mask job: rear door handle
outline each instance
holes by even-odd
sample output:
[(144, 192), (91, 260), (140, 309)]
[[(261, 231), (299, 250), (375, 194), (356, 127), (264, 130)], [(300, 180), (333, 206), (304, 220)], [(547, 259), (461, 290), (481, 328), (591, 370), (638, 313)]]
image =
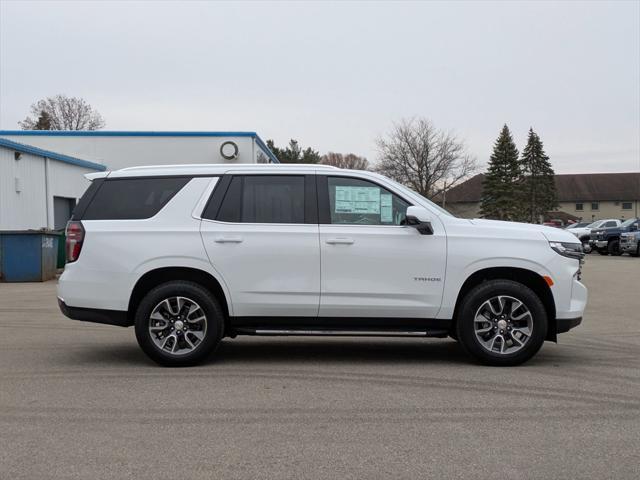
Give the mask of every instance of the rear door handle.
[(242, 237), (232, 236), (218, 236), (220, 237), (215, 237), (214, 241), (217, 243), (240, 243), (244, 240), (243, 239)]
[(350, 245), (354, 243), (354, 240), (350, 238), (342, 237), (344, 238), (331, 238), (326, 240), (326, 243), (329, 244), (333, 245), (338, 244)]

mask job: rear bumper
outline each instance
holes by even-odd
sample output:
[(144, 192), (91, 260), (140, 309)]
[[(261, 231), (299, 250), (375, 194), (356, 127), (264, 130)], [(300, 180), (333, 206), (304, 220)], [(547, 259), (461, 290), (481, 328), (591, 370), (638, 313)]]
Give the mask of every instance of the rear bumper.
[(575, 317), (577, 318), (560, 319), (556, 319), (556, 333), (564, 333), (581, 324), (582, 320), (582, 317)]
[(61, 312), (68, 318), (75, 320), (112, 325), (118, 326), (127, 327), (132, 325), (128, 318), (127, 311), (108, 310), (88, 308), (70, 307), (60, 298), (58, 298), (58, 304)]

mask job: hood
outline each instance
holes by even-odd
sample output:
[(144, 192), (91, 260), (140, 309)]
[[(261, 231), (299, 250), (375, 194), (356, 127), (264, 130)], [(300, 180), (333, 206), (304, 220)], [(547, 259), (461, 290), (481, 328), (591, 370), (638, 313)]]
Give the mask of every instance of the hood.
[(577, 243), (578, 241), (575, 235), (574, 235), (568, 231), (558, 228), (547, 226), (527, 223), (482, 219), (474, 219), (470, 220), (472, 224), (488, 228), (493, 228), (503, 230), (516, 230), (523, 233), (540, 234), (550, 241)]

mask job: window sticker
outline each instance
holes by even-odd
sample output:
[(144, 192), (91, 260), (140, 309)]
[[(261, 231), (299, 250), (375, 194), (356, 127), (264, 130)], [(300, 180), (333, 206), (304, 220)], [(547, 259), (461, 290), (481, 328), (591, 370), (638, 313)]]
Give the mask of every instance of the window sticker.
[(381, 223), (388, 223), (393, 221), (392, 206), (392, 194), (381, 193), (380, 198), (380, 219)]
[(381, 197), (379, 188), (374, 187), (335, 186), (335, 213), (368, 214), (380, 214), (380, 209)]

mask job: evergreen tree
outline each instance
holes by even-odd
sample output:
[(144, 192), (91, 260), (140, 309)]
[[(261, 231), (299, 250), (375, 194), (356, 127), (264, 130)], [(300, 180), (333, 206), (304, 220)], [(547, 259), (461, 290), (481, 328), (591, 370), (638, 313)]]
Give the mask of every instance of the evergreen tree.
[(481, 216), (485, 218), (504, 220), (518, 220), (520, 210), (518, 203), (519, 199), (518, 191), (521, 174), (518, 159), (518, 151), (506, 123), (494, 145), (493, 152), (490, 158), (489, 166), (483, 181), (483, 191), (481, 201)]
[(312, 163), (319, 163), (321, 159), (320, 153), (309, 147), (303, 150), (299, 145), (298, 140), (291, 139), (288, 146), (284, 148), (280, 148), (276, 146), (273, 140), (269, 139), (267, 142), (267, 147), (271, 150), (281, 163), (303, 163), (307, 164)]
[(52, 130), (52, 121), (50, 116), (47, 111), (43, 110), (40, 114), (37, 121), (33, 126), (33, 130)]
[(554, 171), (549, 161), (549, 157), (545, 154), (542, 142), (537, 134), (530, 127), (527, 144), (522, 153), (521, 159), (522, 179), (522, 186), (520, 190), (521, 220), (532, 223), (539, 223), (546, 212), (551, 211), (557, 207)]

